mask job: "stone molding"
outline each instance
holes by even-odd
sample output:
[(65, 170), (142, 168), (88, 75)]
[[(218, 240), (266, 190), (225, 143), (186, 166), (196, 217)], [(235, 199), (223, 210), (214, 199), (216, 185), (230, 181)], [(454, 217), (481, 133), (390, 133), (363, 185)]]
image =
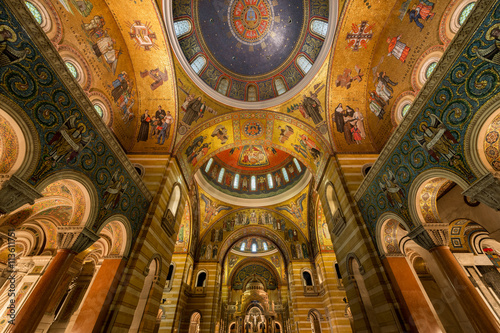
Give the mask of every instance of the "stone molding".
[(83, 226), (61, 226), (57, 228), (57, 243), (59, 249), (68, 249), (76, 253), (80, 253), (92, 245), (96, 241), (101, 237), (89, 229)]
[(43, 195), (37, 191), (30, 185), (26, 182), (13, 174), (8, 181), (4, 182), (0, 192), (0, 214), (7, 214), (21, 207), (26, 204), (34, 205), (36, 199), (41, 198)]
[(466, 189), (462, 194), (482, 203), (500, 212), (500, 180), (493, 175), (492, 173), (488, 173), (482, 177)]

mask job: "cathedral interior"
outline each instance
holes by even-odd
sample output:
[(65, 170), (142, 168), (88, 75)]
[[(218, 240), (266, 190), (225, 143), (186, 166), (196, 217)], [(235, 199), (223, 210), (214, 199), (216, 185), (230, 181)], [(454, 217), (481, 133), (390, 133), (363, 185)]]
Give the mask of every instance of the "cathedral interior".
[(0, 332), (113, 332), (242, 333), (439, 332), (500, 333), (500, 1), (488, 0), (9, 0), (0, 2)]

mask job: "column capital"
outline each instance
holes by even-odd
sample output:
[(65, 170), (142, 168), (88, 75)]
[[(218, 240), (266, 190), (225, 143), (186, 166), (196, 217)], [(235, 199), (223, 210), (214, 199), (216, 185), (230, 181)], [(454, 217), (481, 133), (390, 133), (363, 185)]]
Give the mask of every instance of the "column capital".
[(57, 243), (59, 249), (67, 249), (72, 251), (76, 253), (80, 253), (92, 245), (96, 241), (101, 237), (89, 229), (83, 226), (61, 226), (57, 228)]
[(426, 223), (419, 226), (409, 232), (407, 235), (419, 245), (427, 250), (430, 250), (436, 247), (441, 246), (447, 246), (449, 241), (448, 225), (441, 223)]
[(0, 189), (0, 214), (7, 214), (11, 212), (28, 203), (32, 205), (34, 204), (35, 200), (42, 197), (42, 194), (37, 191), (29, 184), (13, 174), (7, 181), (3, 183), (2, 187)]
[(498, 211), (500, 210), (500, 180), (493, 175), (492, 173), (488, 173), (479, 179), (463, 192), (462, 195), (467, 196), (488, 206)]

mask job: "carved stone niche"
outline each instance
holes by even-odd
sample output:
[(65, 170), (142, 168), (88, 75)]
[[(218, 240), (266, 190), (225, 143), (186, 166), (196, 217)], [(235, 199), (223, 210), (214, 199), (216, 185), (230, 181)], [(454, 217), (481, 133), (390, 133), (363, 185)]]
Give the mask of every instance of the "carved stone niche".
[(166, 233), (168, 237), (172, 237), (175, 232), (174, 225), (175, 227), (175, 218), (173, 214), (169, 208), (161, 221), (161, 226), (162, 228)]
[(42, 194), (35, 190), (33, 187), (23, 180), (14, 175), (12, 175), (8, 181), (4, 182), (0, 192), (0, 214), (7, 214), (17, 209), (26, 204), (34, 205), (35, 199), (41, 198)]
[(488, 174), (482, 177), (474, 183), (462, 193), (465, 196), (469, 197), (486, 205), (500, 212), (500, 180), (490, 173)]
[(339, 210), (338, 208), (333, 217), (333, 227), (332, 231), (334, 235), (338, 237), (345, 228), (346, 226), (346, 222), (344, 217), (340, 209)]

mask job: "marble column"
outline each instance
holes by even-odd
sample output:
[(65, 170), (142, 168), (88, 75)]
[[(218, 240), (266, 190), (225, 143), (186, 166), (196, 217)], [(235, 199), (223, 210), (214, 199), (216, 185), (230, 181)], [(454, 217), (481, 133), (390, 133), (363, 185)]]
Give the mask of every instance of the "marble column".
[(419, 283), (406, 258), (402, 256), (385, 256), (382, 260), (384, 267), (388, 273), (392, 286), (402, 310), (405, 320), (410, 326), (411, 332), (445, 332), (437, 319), (435, 313), (429, 304)]
[(110, 308), (111, 303), (113, 299), (121, 277), (123, 270), (125, 266), (126, 260), (122, 258), (105, 258), (96, 276), (82, 305), (72, 330), (73, 333), (81, 333), (100, 332)]
[(83, 227), (59, 227), (57, 235), (58, 245), (59, 250), (56, 255), (51, 261), (46, 270), (22, 307), (19, 311), (15, 319), (15, 325), (12, 326), (11, 333), (30, 333), (35, 332), (48, 307), (55, 290), (70, 267), (76, 254), (84, 250), (94, 243), (99, 238), (93, 232)]
[(448, 247), (448, 226), (446, 225), (440, 227), (436, 224), (428, 224), (426, 225), (421, 225), (411, 231), (408, 235), (418, 244), (429, 251), (440, 267), (452, 289), (455, 297), (463, 308), (471, 324), (474, 328), (476, 332), (500, 332), (500, 324), (496, 320), (490, 309), (476, 289)]

